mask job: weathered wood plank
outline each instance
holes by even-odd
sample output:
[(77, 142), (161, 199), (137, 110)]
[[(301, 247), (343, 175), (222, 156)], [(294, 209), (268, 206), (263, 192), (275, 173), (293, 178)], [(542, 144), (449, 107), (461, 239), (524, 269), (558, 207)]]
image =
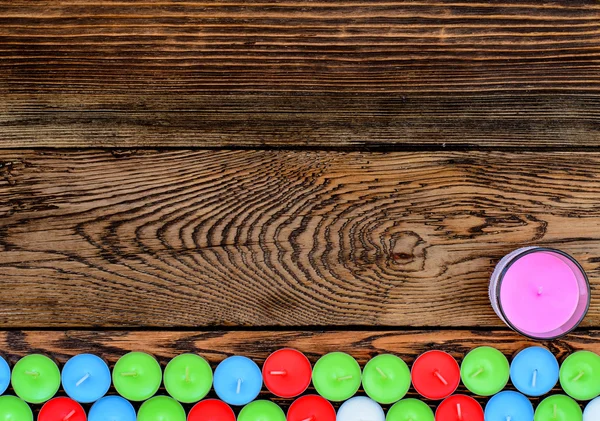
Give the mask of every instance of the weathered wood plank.
[(162, 146), (301, 145), (334, 146), (413, 144), (484, 146), (596, 146), (599, 133), (600, 85), (600, 4), (593, 0), (458, 2), (443, 0), (407, 1), (285, 1), (274, 3), (229, 0), (216, 3), (162, 0), (136, 1), (0, 1), (0, 147)]
[[(257, 325), (502, 326), (487, 302), (487, 283), (494, 264), (515, 247), (536, 244), (561, 248), (575, 256), (588, 272), (595, 291), (599, 281), (600, 237), (600, 153), (396, 153), (392, 154), (270, 151), (145, 151), (122, 153), (103, 151), (15, 151), (0, 151), (0, 325), (4, 327), (148, 326)], [(600, 326), (600, 303), (594, 299), (584, 326)]]

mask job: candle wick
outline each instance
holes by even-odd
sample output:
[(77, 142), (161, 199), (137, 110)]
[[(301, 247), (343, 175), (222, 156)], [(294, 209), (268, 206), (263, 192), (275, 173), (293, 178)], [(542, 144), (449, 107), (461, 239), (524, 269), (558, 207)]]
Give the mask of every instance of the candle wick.
[(63, 419), (63, 421), (66, 421), (72, 417), (76, 412), (74, 409), (66, 415)]
[(375, 367), (376, 369), (383, 379), (387, 379), (388, 377), (383, 370), (379, 367)]
[(188, 383), (190, 382), (190, 373), (189, 366), (186, 366), (185, 369), (185, 382)]
[(537, 291), (537, 295), (540, 296), (542, 295), (543, 291), (543, 287), (540, 286)]
[(39, 376), (39, 372), (35, 371), (25, 371), (25, 374), (31, 376), (35, 379)]
[(480, 367), (476, 372), (471, 375), (472, 378), (476, 377), (483, 373), (484, 372), (484, 368)]
[(236, 393), (236, 394), (240, 394), (242, 381), (243, 381), (240, 377), (237, 382)]
[(339, 377), (338, 376), (337, 381), (343, 381), (348, 380), (353, 378), (353, 376), (352, 375), (348, 375), (346, 376)]
[(538, 369), (534, 370), (532, 380), (532, 387), (536, 387), (537, 375), (538, 370), (536, 370)]
[(78, 387), (86, 380), (90, 377), (90, 374), (88, 373), (86, 373), (81, 379), (76, 382), (75, 386)]
[(270, 375), (279, 376), (283, 376), (287, 375), (287, 372), (285, 370), (281, 370), (279, 371), (270, 371), (269, 373)]
[(557, 417), (557, 406), (555, 403), (553, 406), (553, 419), (556, 419)]
[(585, 373), (584, 371), (580, 371), (578, 375), (575, 377), (574, 377), (572, 381), (575, 382), (576, 382), (581, 379), (584, 375)]
[(462, 414), (462, 410), (460, 404), (457, 404), (457, 409), (458, 419), (462, 421), (463, 419)]
[(133, 371), (129, 372), (123, 372), (122, 371), (121, 376), (126, 377), (137, 377), (138, 373), (136, 371)]
[(448, 383), (446, 379), (438, 372), (440, 371), (434, 371), (434, 373), (433, 373), (444, 385), (448, 385)]

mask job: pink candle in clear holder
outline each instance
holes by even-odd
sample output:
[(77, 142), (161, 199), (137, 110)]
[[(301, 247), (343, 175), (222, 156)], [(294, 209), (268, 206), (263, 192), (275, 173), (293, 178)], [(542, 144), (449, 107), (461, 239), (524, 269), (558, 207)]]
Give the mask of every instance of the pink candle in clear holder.
[(588, 310), (590, 302), (590, 286), (585, 272), (575, 259), (562, 251), (540, 247), (524, 247), (516, 250), (505, 256), (497, 265), (490, 279), (489, 294), (494, 311), (510, 328), (532, 339), (548, 340), (558, 338), (572, 331), (583, 319)]

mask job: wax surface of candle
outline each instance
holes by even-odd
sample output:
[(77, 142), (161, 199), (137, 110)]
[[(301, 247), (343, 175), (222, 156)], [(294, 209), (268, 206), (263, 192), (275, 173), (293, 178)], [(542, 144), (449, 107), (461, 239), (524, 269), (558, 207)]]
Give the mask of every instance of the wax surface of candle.
[(270, 392), (277, 396), (287, 398), (296, 397), (305, 391), (310, 384), (312, 372), (312, 368), (310, 362), (304, 354), (294, 349), (289, 348), (285, 348), (274, 352), (265, 360), (262, 371), (265, 385)]
[(536, 408), (534, 417), (534, 421), (582, 421), (583, 418), (582, 411), (578, 403), (568, 396), (562, 395), (553, 395), (544, 399)]
[(9, 395), (0, 396), (0, 420), (5, 421), (33, 421), (33, 414), (31, 408), (25, 401), (17, 397)]
[(431, 408), (425, 403), (417, 399), (410, 398), (401, 400), (393, 405), (388, 411), (386, 417), (386, 421), (434, 421), (434, 414)]
[(175, 399), (181, 402), (188, 403), (192, 403), (197, 402), (206, 396), (212, 386), (213, 376), (212, 370), (208, 362), (203, 358), (196, 354), (186, 353), (175, 357), (168, 363), (164, 371), (164, 383), (166, 391)]
[(580, 297), (580, 291), (576, 275), (568, 264), (554, 254), (541, 251), (527, 254), (521, 257), (510, 266), (504, 275), (500, 291), (500, 299), (505, 316), (518, 330), (531, 333), (541, 333), (550, 332), (558, 329), (569, 321), (573, 315), (578, 305)]
[(518, 353), (512, 361), (510, 369), (510, 375), (513, 385), (522, 393), (529, 396), (540, 396), (550, 392), (557, 383), (559, 378), (559, 364), (554, 355), (548, 350), (544, 348), (535, 346), (527, 348)]
[(385, 421), (385, 414), (381, 406), (373, 400), (364, 396), (356, 396), (344, 402), (337, 411), (337, 421)]
[(487, 346), (483, 346), (471, 350), (465, 357), (461, 365), (461, 376), (463, 383), (470, 391), (477, 395), (484, 396), (491, 396), (501, 391), (506, 385), (509, 379), (510, 368), (508, 360), (501, 352), (494, 348)]
[(404, 397), (408, 391), (411, 383), (411, 376), (409, 368), (403, 360), (396, 356), (391, 354), (381, 354), (371, 359), (364, 367), (362, 377), (362, 383), (366, 394), (372, 399), (383, 404), (388, 404), (396, 402)]
[(318, 393), (325, 398), (331, 401), (341, 401), (346, 400), (353, 396), (359, 389), (361, 382), (361, 370), (359, 365), (353, 357), (345, 353), (339, 352), (332, 352), (323, 356), (318, 360), (313, 369), (312, 381), (315, 388)]
[(127, 400), (119, 396), (105, 396), (93, 404), (88, 415), (88, 421), (136, 421), (136, 412), (132, 404)]
[(305, 395), (295, 400), (289, 407), (287, 415), (287, 421), (336, 421), (336, 413), (334, 408), (330, 402), (321, 396), (315, 395)]
[(256, 400), (243, 407), (238, 416), (238, 421), (286, 421), (285, 413), (283, 411), (280, 406), (270, 401), (264, 400)]
[(37, 417), (37, 421), (86, 421), (87, 419), (86, 413), (79, 403), (72, 399), (67, 397), (57, 397), (50, 400), (43, 405)]
[(426, 352), (418, 357), (413, 364), (411, 374), (413, 386), (420, 395), (433, 400), (438, 400), (443, 399), (452, 394), (458, 387), (460, 380), (460, 369), (458, 364), (452, 356), (442, 351), (435, 350)]
[(484, 410), (485, 421), (532, 421), (534, 416), (534, 410), (532, 405), (527, 397), (520, 393), (512, 391), (503, 391), (493, 396), (488, 402)]
[(162, 370), (159, 364), (153, 356), (142, 352), (130, 352), (119, 359), (113, 369), (113, 381), (115, 388), (120, 395), (131, 401), (141, 401), (151, 398), (158, 390), (162, 380)]
[(31, 354), (20, 359), (14, 367), (12, 372), (11, 381), (14, 391), (19, 397), (27, 402), (37, 404), (45, 402), (53, 397), (59, 389), (61, 377), (59, 369), (53, 360), (43, 355), (37, 354)]
[(583, 421), (596, 421), (600, 420), (600, 398), (596, 398), (587, 404), (583, 413)]
[(11, 377), (11, 373), (10, 368), (7, 362), (4, 358), (0, 357), (0, 395), (2, 395), (7, 389), (10, 383)]
[(79, 402), (86, 403), (95, 402), (106, 394), (110, 387), (111, 383), (111, 375), (110, 370), (105, 362), (97, 356), (90, 354), (79, 354), (69, 359), (64, 366), (62, 370), (62, 382), (63, 388), (69, 397)]
[(438, 407), (435, 416), (435, 421), (484, 421), (484, 413), (480, 404), (474, 399), (468, 396), (462, 395), (453, 395), (444, 400)]
[(156, 396), (144, 402), (140, 407), (138, 413), (137, 421), (186, 421), (186, 414), (184, 409), (180, 403), (171, 397), (163, 396)]
[(219, 398), (231, 405), (244, 405), (254, 400), (260, 392), (262, 387), (262, 375), (258, 366), (251, 359), (241, 356), (232, 356), (222, 361), (217, 367), (214, 374), (214, 388)]
[(189, 412), (187, 421), (237, 421), (234, 412), (230, 406), (221, 400), (215, 399), (207, 399), (197, 403)]
[(566, 358), (561, 366), (559, 375), (561, 387), (568, 395), (577, 400), (590, 400), (600, 395), (600, 356), (590, 351), (577, 351)]

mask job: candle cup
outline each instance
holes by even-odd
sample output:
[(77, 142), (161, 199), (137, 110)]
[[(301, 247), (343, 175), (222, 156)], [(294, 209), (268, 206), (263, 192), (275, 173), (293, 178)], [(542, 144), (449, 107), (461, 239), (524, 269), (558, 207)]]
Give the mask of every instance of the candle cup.
[(561, 366), (559, 375), (561, 387), (572, 398), (583, 401), (593, 399), (600, 395), (600, 356), (592, 352), (586, 351), (577, 351), (566, 358)]
[(362, 382), (365, 393), (372, 399), (382, 404), (390, 404), (398, 401), (404, 397), (410, 388), (411, 380), (411, 376), (409, 368), (403, 360), (396, 356), (391, 354), (382, 354), (373, 358), (365, 365), (362, 375)]
[(446, 398), (455, 392), (460, 382), (460, 369), (456, 360), (449, 354), (445, 352), (436, 350), (432, 350), (421, 354), (414, 362), (411, 371), (412, 384), (416, 391), (422, 396), (428, 399), (435, 400), (440, 400)]
[(381, 406), (375, 401), (370, 398), (363, 396), (356, 396), (343, 403), (338, 410), (336, 421), (385, 421), (385, 414)]
[(13, 368), (11, 379), (12, 386), (16, 394), (22, 399), (27, 402), (37, 404), (43, 403), (54, 397), (60, 386), (60, 380), (61, 380), (59, 368), (53, 360), (41, 354), (31, 354), (20, 359)]
[(33, 421), (33, 412), (27, 403), (18, 397), (10, 395), (0, 396), (0, 420)]
[(597, 398), (588, 403), (583, 413), (583, 421), (596, 421), (600, 420), (600, 398)]
[(180, 403), (171, 397), (165, 396), (154, 396), (141, 405), (138, 412), (137, 421), (186, 421), (186, 414), (184, 409)]
[(435, 420), (433, 411), (427, 404), (417, 399), (402, 399), (396, 403), (389, 409), (386, 417), (386, 421), (433, 421)]
[(57, 397), (50, 400), (43, 405), (37, 417), (37, 421), (87, 421), (86, 413), (79, 403), (72, 399), (67, 397)]
[(480, 404), (474, 399), (465, 395), (452, 395), (444, 400), (438, 407), (435, 416), (435, 421), (484, 421), (484, 413)]
[(106, 396), (100, 399), (92, 405), (88, 415), (88, 421), (136, 421), (136, 417), (137, 417), (135, 409), (129, 401), (119, 396), (110, 395), (112, 396)]
[(553, 395), (546, 398), (540, 403), (536, 409), (534, 417), (534, 421), (582, 421), (583, 418), (582, 411), (578, 403), (569, 397), (564, 395)]
[(236, 421), (235, 413), (229, 405), (222, 401), (217, 399), (206, 399), (196, 404), (190, 411), (188, 415), (187, 421)]
[(285, 415), (282, 409), (276, 404), (270, 401), (264, 400), (256, 400), (243, 407), (238, 416), (238, 421), (286, 421)]
[(85, 403), (91, 403), (96, 401), (105, 395), (109, 390), (111, 383), (111, 374), (108, 366), (100, 357), (90, 354), (79, 354), (69, 359), (64, 366), (62, 370), (62, 382), (63, 388), (68, 396), (78, 402)]
[(262, 389), (262, 375), (260, 369), (253, 361), (248, 358), (240, 356), (232, 356), (222, 361), (217, 367), (214, 374), (214, 390), (220, 399), (229, 404), (239, 406), (247, 404), (255, 399)]
[(507, 359), (501, 352), (494, 348), (485, 346), (473, 349), (466, 355), (461, 365), (461, 378), (464, 384), (472, 393), (482, 396), (491, 396), (501, 391), (506, 385), (509, 379), (510, 371), (510, 367)]
[(195, 354), (187, 353), (175, 357), (168, 363), (164, 371), (164, 385), (167, 392), (175, 399), (184, 403), (194, 403), (199, 401), (206, 396), (212, 386), (213, 376), (212, 370), (208, 362), (203, 358)]
[(529, 347), (518, 353), (513, 359), (510, 369), (510, 374), (513, 385), (523, 394), (536, 397), (544, 395), (551, 391), (557, 383), (559, 379), (559, 364), (554, 355), (547, 349), (540, 347)]
[(313, 421), (336, 421), (336, 412), (333, 406), (329, 401), (322, 397), (317, 395), (305, 395), (295, 400), (290, 406), (288, 410), (286, 420), (289, 421), (304, 421), (308, 420)]
[(529, 421), (533, 420), (534, 414), (533, 406), (527, 397), (520, 393), (511, 391), (503, 391), (493, 396), (488, 402), (485, 408), (484, 417), (486, 421)]
[(489, 295), (493, 309), (503, 322), (516, 332), (535, 340), (552, 340), (563, 336), (575, 329), (586, 315), (590, 304), (590, 287), (588, 279), (583, 269), (575, 259), (560, 250), (540, 247), (524, 247), (516, 250), (505, 256), (497, 265), (490, 278)]
[(0, 357), (0, 395), (4, 394), (10, 384), (11, 378), (11, 374), (10, 367), (6, 360), (2, 357)]
[(141, 352), (131, 352), (121, 357), (114, 366), (112, 375), (114, 387), (120, 395), (131, 401), (143, 401), (153, 396), (158, 390), (160, 386), (162, 378), (162, 370), (157, 360), (151, 355)]
[(312, 380), (316, 391), (325, 398), (331, 401), (343, 401), (352, 397), (359, 389), (361, 382), (361, 370), (357, 361), (351, 356), (345, 353), (339, 352), (332, 352), (323, 356), (318, 360), (313, 369)]
[(274, 352), (264, 361), (262, 373), (265, 385), (270, 392), (279, 397), (290, 398), (298, 396), (304, 392), (309, 386), (311, 381), (312, 367), (307, 357), (302, 353), (294, 349), (288, 348), (284, 348)]

